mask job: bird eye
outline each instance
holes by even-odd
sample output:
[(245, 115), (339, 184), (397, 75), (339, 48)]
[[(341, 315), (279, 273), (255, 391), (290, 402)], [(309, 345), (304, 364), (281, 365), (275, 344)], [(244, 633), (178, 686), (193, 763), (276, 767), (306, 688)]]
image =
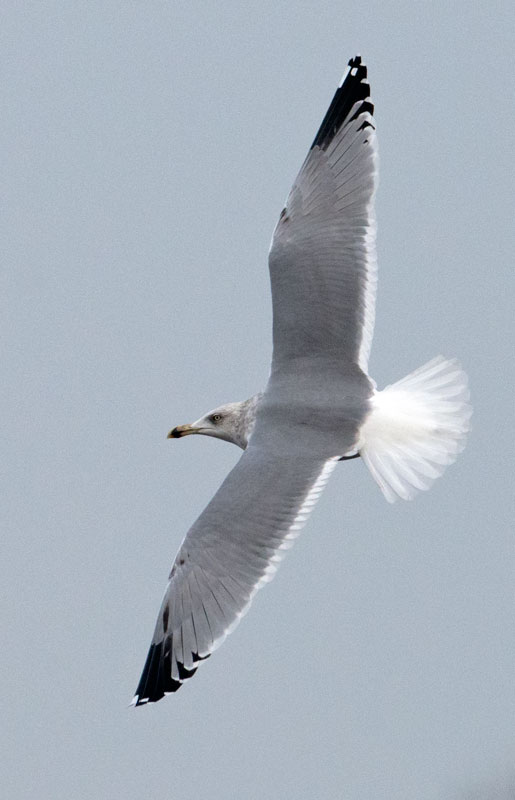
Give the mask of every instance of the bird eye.
[(222, 419), (222, 415), (220, 414), (213, 414), (211, 417), (211, 421), (214, 422), (218, 422)]

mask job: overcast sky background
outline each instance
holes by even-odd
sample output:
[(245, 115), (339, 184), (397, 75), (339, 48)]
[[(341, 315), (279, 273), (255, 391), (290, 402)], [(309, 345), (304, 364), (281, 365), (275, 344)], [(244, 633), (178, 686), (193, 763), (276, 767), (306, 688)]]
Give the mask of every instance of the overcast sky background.
[[(208, 800), (343, 798), (347, 800), (488, 800), (515, 797), (515, 640), (513, 512), (513, 332), (515, 17), (512, 3), (431, 2), (215, 3), (188, 2), (5, 2), (1, 11), (2, 95), (2, 364), (2, 685), (3, 787), (9, 800), (184, 798)], [(381, 177), (378, 199), (380, 281), (371, 373), (382, 387), (440, 353), (458, 357), (469, 374), (475, 411), (469, 447), (432, 490), (412, 502), (389, 506), (360, 461), (340, 465), (302, 535), (237, 631), (179, 693), (142, 710), (127, 708), (140, 676), (171, 562), (184, 535), (240, 454), (234, 447), (203, 437), (167, 442), (166, 432), (222, 402), (245, 398), (265, 385), (272, 348), (267, 250), (277, 216), (348, 61), (358, 51), (367, 62), (378, 126)]]

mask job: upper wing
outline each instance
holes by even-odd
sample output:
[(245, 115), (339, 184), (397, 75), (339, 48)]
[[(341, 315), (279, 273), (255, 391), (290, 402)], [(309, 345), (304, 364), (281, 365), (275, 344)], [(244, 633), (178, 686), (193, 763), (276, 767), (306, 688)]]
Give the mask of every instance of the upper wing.
[(333, 355), (359, 365), (366, 373), (374, 325), (376, 276), (374, 197), (377, 181), (377, 151), (375, 125), (366, 68), (358, 56), (349, 62), (349, 70), (334, 97), (301, 170), (295, 181), (274, 232), (269, 258), (273, 304), (273, 367), (300, 356)]
[(259, 448), (250, 446), (186, 536), (174, 562), (144, 669), (133, 702), (134, 706), (156, 701), (167, 693), (176, 691), (185, 679), (193, 675), (200, 660), (208, 657), (234, 627), (248, 607), (257, 589), (272, 577), (283, 550), (290, 546), (323, 488), (335, 463), (334, 459), (324, 462), (265, 453)]

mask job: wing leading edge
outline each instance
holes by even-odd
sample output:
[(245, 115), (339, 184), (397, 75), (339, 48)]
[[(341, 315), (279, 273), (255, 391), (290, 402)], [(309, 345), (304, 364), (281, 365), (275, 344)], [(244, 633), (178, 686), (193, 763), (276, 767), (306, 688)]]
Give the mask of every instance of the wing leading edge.
[(335, 358), (344, 369), (346, 364), (356, 364), (366, 373), (374, 325), (377, 272), (375, 243), (376, 233), (374, 202), (377, 180), (377, 148), (375, 124), (366, 69), (359, 56), (349, 61), (349, 70), (336, 92), (299, 174), (294, 183), (274, 233), (269, 257), (274, 317), (274, 345), (273, 368), (280, 368), (290, 360), (298, 358)]
[(284, 550), (290, 547), (319, 496), (336, 462), (332, 459), (326, 462), (286, 457), (279, 454), (264, 454), (256, 448), (249, 447), (187, 535), (174, 562), (143, 672), (132, 705), (154, 702), (170, 692), (174, 692), (195, 673), (199, 663), (210, 655), (234, 628), (248, 608), (256, 591), (273, 577)]

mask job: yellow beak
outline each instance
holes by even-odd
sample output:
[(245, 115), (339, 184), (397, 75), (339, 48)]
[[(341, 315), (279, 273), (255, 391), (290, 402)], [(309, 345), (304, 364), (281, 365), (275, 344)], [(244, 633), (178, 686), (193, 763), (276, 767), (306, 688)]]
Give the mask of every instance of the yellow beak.
[(181, 425), (183, 426), (178, 426), (173, 429), (168, 433), (167, 438), (180, 438), (187, 435), (193, 434), (199, 431), (191, 425)]

